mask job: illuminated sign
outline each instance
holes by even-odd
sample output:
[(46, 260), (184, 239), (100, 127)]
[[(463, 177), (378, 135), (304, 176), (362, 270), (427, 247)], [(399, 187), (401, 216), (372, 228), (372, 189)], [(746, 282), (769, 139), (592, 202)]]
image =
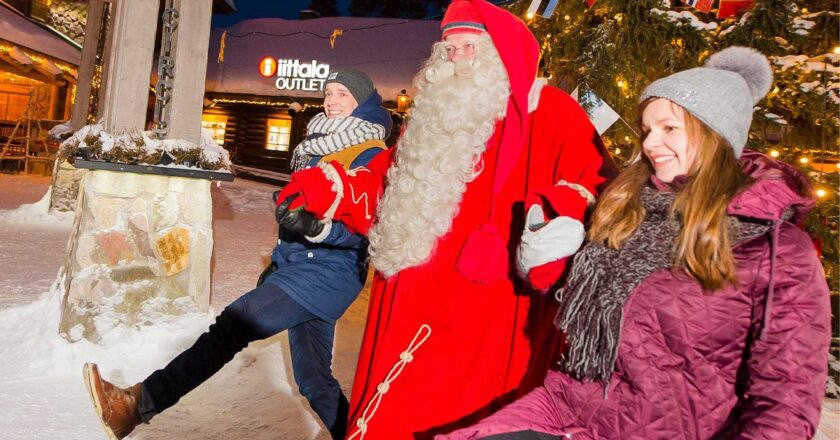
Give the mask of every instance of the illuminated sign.
[(259, 70), (260, 74), (264, 77), (271, 77), (275, 75), (277, 71), (277, 60), (271, 57), (264, 57), (259, 64)]
[(321, 91), (330, 71), (330, 66), (313, 60), (309, 62), (302, 62), (296, 59), (276, 59), (269, 57), (265, 57), (259, 61), (259, 73), (264, 77), (271, 77), (276, 75), (275, 87), (280, 90), (312, 91), (313, 92)]

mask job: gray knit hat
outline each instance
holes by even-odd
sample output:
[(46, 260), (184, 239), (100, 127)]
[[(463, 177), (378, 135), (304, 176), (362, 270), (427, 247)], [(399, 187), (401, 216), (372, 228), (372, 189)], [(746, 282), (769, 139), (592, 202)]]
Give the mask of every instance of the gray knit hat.
[(752, 119), (754, 105), (768, 94), (772, 81), (772, 70), (768, 59), (756, 50), (745, 47), (730, 47), (711, 56), (703, 66), (679, 72), (653, 82), (642, 93), (640, 101), (653, 97), (665, 98), (679, 105), (696, 117), (725, 139), (734, 150), (736, 157), (740, 157), (746, 143)]
[(368, 75), (361, 71), (349, 68), (336, 68), (329, 73), (324, 85), (325, 86), (330, 83), (338, 83), (346, 87), (350, 92), (358, 104), (362, 104), (374, 91), (374, 87), (372, 81)]

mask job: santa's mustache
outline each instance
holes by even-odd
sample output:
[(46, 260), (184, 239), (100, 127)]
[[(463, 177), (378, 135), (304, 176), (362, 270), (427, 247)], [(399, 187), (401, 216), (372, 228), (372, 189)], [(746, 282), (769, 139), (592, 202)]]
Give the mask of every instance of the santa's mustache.
[(428, 67), (426, 73), (426, 79), (431, 83), (437, 83), (455, 77), (470, 77), (474, 75), (476, 71), (476, 60), (464, 58), (457, 61), (442, 60), (433, 65)]

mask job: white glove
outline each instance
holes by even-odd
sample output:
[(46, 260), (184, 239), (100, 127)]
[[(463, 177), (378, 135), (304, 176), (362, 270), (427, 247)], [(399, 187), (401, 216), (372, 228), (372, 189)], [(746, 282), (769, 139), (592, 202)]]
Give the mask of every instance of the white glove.
[(562, 216), (546, 222), (543, 210), (540, 205), (536, 204), (530, 207), (526, 216), (526, 224), (517, 253), (517, 267), (521, 276), (526, 276), (532, 268), (573, 255), (579, 249), (585, 238), (585, 232), (583, 224), (579, 221), (570, 217)]

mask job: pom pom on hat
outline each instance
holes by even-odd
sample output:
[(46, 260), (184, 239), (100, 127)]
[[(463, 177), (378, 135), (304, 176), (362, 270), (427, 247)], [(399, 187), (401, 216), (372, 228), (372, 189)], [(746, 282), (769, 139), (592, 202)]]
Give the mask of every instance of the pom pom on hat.
[(770, 90), (773, 78), (772, 69), (768, 60), (765, 56), (752, 48), (735, 46), (725, 49), (711, 56), (705, 64), (706, 67), (730, 71), (737, 73), (745, 80), (750, 90), (754, 104), (764, 98)]

